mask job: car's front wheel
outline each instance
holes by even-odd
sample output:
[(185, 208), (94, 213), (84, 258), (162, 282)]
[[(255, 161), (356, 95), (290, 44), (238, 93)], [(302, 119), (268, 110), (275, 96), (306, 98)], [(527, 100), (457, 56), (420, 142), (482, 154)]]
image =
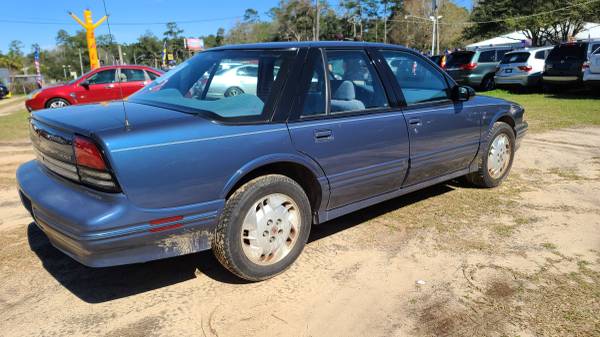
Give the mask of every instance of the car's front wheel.
[(46, 103), (46, 108), (54, 109), (57, 108), (62, 108), (70, 105), (70, 104), (67, 100), (60, 98), (56, 98), (49, 100), (47, 104)]
[(215, 232), (213, 243), (214, 254), (223, 266), (241, 278), (252, 281), (263, 280), (274, 276), (284, 271), (295, 261), (302, 251), (307, 241), (311, 226), (311, 206), (305, 192), (297, 182), (285, 176), (273, 174), (259, 177), (250, 181), (243, 185), (228, 198)]
[(484, 187), (494, 187), (499, 185), (507, 176), (512, 166), (515, 150), (515, 134), (512, 128), (507, 124), (503, 122), (496, 122), (488, 134), (487, 140), (482, 149), (481, 155), (479, 157), (479, 167), (478, 171), (471, 173), (466, 176), (468, 181), (477, 186)]

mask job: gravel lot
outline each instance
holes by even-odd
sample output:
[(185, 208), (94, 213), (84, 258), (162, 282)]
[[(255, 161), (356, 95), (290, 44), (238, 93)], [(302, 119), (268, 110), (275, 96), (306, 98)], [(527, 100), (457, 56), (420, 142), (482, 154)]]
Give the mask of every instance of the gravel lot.
[(475, 189), (459, 181), (439, 185), (352, 214), (313, 229), (309, 244), (295, 265), (287, 272), (271, 280), (259, 283), (245, 283), (233, 277), (219, 265), (210, 252), (136, 265), (101, 269), (86, 268), (54, 249), (21, 206), (14, 183), (14, 173), (17, 165), (33, 157), (28, 142), (0, 143), (0, 335), (13, 336), (400, 336), (600, 336), (600, 128), (576, 128), (527, 135), (517, 155), (511, 176), (501, 187), (489, 190)]

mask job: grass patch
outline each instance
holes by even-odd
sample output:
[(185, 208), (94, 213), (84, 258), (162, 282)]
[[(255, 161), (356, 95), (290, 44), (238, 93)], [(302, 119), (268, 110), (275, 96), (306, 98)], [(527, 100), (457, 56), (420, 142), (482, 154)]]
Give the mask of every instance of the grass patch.
[(557, 246), (555, 244), (547, 242), (543, 243), (542, 242), (541, 246), (546, 249), (551, 250), (556, 250), (557, 248)]
[(0, 116), (0, 141), (12, 141), (17, 140), (24, 139), (28, 137), (28, 123), (29, 113), (25, 110), (24, 110), (8, 115), (4, 116)]
[(552, 174), (556, 175), (566, 180), (574, 181), (585, 180), (585, 177), (578, 175), (576, 170), (572, 168), (562, 168), (556, 167), (548, 170), (549, 173)]
[(539, 132), (551, 129), (589, 125), (600, 125), (600, 99), (591, 96), (573, 94), (567, 95), (558, 95), (537, 93), (525, 94), (512, 93), (504, 90), (495, 90), (484, 93), (487, 95), (513, 101), (522, 105), (525, 109), (525, 118), (528, 122), (530, 126), (530, 130), (534, 132)]

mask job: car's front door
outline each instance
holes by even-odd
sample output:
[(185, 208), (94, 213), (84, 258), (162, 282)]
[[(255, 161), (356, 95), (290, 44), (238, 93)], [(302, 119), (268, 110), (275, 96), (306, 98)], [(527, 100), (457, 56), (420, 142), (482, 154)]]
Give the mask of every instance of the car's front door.
[(86, 80), (87, 86), (80, 85), (80, 87), (76, 94), (78, 103), (90, 103), (115, 100), (120, 98), (120, 92), (116, 82), (116, 69), (107, 69), (105, 70), (101, 70), (88, 76)]
[(330, 185), (329, 210), (400, 188), (408, 167), (409, 145), (406, 125), (402, 112), (391, 107), (381, 80), (370, 58), (363, 49), (341, 50), (327, 50), (323, 53), (317, 49), (312, 49), (302, 78), (295, 113), (288, 125), (293, 142), (297, 150), (313, 158), (324, 170)]
[(410, 141), (410, 168), (404, 186), (412, 185), (467, 168), (476, 155), (479, 146), (480, 134), (480, 112), (476, 109), (450, 99), (450, 89), (444, 75), (437, 69), (421, 56), (408, 51), (382, 50), (381, 52), (397, 82), (397, 89), (404, 98), (405, 106), (403, 110), (408, 126)]

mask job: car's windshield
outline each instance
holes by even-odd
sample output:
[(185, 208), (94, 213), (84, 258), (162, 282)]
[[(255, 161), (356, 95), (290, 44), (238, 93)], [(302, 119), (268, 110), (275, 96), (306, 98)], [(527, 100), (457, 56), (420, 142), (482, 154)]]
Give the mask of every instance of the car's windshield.
[(528, 58), (529, 58), (530, 54), (529, 52), (517, 52), (513, 53), (509, 53), (504, 55), (500, 63), (502, 64), (517, 63), (523, 63), (527, 62)]
[(575, 60), (581, 60), (585, 59), (587, 50), (587, 44), (566, 44), (562, 45), (557, 45), (550, 53), (546, 61), (556, 61), (572, 59)]
[(278, 95), (275, 93), (282, 87), (285, 77), (280, 74), (286, 73), (296, 52), (292, 50), (222, 50), (203, 52), (183, 63), (132, 96), (128, 100), (143, 103), (166, 107), (184, 112), (203, 114), (215, 119), (232, 119), (253, 120), (264, 119), (268, 109), (275, 101)]
[(461, 66), (461, 65), (470, 63), (472, 58), (475, 53), (470, 51), (466, 51), (468, 52), (455, 52), (451, 54), (447, 57), (446, 64), (446, 68), (449, 68)]

